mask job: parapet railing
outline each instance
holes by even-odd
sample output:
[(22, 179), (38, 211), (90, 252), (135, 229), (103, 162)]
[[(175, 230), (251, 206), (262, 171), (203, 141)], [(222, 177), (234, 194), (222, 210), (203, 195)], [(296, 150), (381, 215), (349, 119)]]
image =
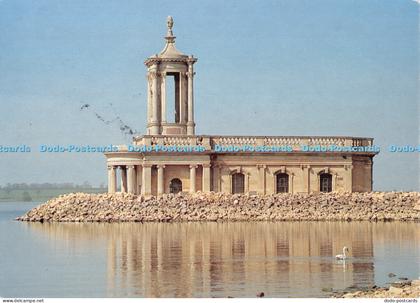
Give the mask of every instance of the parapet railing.
[(309, 146), (318, 146), (325, 147), (333, 145), (342, 146), (364, 147), (373, 145), (373, 138), (347, 137), (321, 136), (196, 136), (174, 135), (143, 135), (145, 136), (134, 137), (133, 144), (138, 145), (157, 145), (168, 146), (172, 145), (181, 146), (203, 146), (207, 149), (214, 149), (215, 145), (222, 146), (242, 146), (246, 145), (253, 146), (291, 146), (294, 148), (304, 145)]

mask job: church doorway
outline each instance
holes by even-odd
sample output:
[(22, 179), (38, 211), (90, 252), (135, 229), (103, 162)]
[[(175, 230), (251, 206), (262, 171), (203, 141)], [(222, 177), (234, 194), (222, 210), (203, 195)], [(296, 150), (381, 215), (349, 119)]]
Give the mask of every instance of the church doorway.
[(170, 193), (176, 194), (180, 192), (182, 192), (182, 181), (180, 179), (176, 178), (175, 178), (170, 181)]

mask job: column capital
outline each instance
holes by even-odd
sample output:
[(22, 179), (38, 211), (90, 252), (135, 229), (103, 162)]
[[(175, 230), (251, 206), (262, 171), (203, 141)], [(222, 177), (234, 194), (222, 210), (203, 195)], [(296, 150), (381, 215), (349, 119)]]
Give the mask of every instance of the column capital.
[(267, 165), (263, 164), (258, 164), (255, 166), (259, 169), (262, 169), (260, 168), (265, 169), (267, 168)]
[(190, 65), (192, 66), (197, 60), (197, 58), (194, 58), (194, 56), (192, 54), (188, 56), (187, 62), (190, 67)]
[[(157, 70), (159, 65), (159, 62), (155, 61), (151, 66), (150, 64), (149, 70)], [(158, 54), (154, 55), (157, 56), (157, 55)]]
[(194, 77), (196, 73), (194, 72), (188, 71), (190, 72), (186, 72), (185, 75), (189, 78), (193, 78)]
[(144, 163), (143, 162), (142, 167), (149, 168), (150, 168), (154, 165), (149, 163)]
[(160, 75), (160, 73), (156, 71), (149, 71), (148, 76), (152, 79), (157, 79)]
[(167, 166), (163, 164), (159, 164), (157, 165), (156, 165), (158, 169), (163, 169)]
[(115, 170), (115, 166), (113, 165), (108, 165), (107, 168), (109, 170)]
[(198, 166), (197, 164), (191, 164), (193, 165), (189, 165), (189, 167), (190, 169), (195, 168), (199, 167)]
[(202, 163), (203, 168), (210, 168), (212, 165), (208, 163), (204, 163), (203, 165)]
[(134, 169), (135, 167), (135, 165), (127, 165), (127, 168), (130, 169)]

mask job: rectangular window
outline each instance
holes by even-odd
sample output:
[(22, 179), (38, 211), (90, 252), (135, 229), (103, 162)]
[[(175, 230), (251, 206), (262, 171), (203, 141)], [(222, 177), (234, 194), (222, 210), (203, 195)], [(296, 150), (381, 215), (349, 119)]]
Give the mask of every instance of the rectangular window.
[(167, 73), (166, 82), (166, 102), (168, 121), (170, 123), (180, 123), (180, 101), (179, 103), (180, 97), (180, 78), (179, 73)]

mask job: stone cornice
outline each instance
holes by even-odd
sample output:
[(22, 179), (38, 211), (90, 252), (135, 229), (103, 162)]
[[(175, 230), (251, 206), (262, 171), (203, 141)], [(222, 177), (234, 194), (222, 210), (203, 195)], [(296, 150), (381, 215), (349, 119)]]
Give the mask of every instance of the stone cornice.
[(187, 57), (179, 58), (167, 58), (155, 57), (151, 57), (145, 60), (144, 63), (148, 68), (154, 64), (158, 64), (162, 62), (173, 62), (178, 63), (195, 64), (193, 63), (197, 62), (197, 58), (192, 58), (185, 56)]

